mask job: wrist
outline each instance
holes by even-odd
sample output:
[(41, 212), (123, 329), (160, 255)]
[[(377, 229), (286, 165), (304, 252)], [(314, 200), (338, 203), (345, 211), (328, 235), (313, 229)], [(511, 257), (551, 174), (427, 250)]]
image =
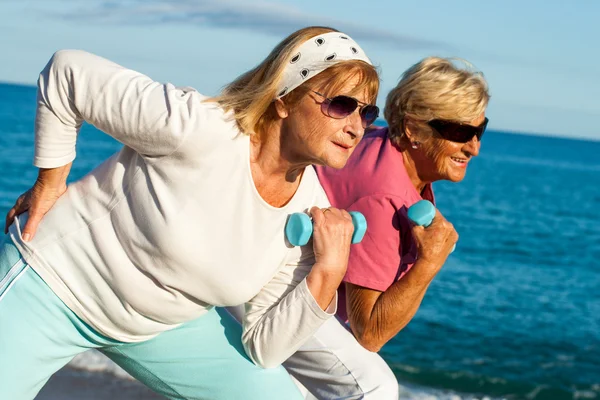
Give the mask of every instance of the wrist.
[(308, 276), (312, 279), (316, 281), (323, 282), (328, 282), (335, 283), (335, 285), (339, 285), (344, 277), (347, 268), (342, 268), (338, 265), (334, 265), (326, 263), (320, 262), (316, 262), (310, 272)]
[(52, 188), (61, 188), (66, 186), (66, 182), (68, 175), (70, 171), (71, 163), (64, 166), (55, 168), (40, 168), (38, 172), (37, 182), (43, 187)]
[(416, 284), (425, 286), (429, 285), (441, 268), (440, 264), (423, 258), (419, 258), (415, 263), (411, 269), (409, 274), (407, 274), (407, 278), (411, 278), (414, 282)]
[(342, 279), (344, 275), (319, 268), (318, 264), (315, 264), (306, 278), (306, 282), (309, 290), (319, 305), (325, 311), (335, 296), (337, 289), (341, 283)]

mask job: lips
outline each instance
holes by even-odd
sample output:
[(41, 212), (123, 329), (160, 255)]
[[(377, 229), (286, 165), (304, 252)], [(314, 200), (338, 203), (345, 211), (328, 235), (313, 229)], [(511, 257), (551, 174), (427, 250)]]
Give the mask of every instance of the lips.
[(334, 144), (347, 150), (348, 149), (352, 148), (353, 146), (348, 144), (337, 142), (333, 142)]
[(465, 158), (454, 157), (450, 157), (453, 162), (459, 167), (467, 168), (466, 167), (469, 161), (469, 159)]

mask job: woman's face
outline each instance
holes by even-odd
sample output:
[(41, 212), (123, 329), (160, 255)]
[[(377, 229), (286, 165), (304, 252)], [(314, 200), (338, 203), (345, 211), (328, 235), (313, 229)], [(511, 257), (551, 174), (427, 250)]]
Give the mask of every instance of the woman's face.
[[(410, 149), (418, 174), (423, 180), (431, 182), (439, 180), (449, 180), (453, 182), (458, 182), (464, 179), (468, 165), (471, 159), (479, 154), (481, 144), (475, 135), (470, 141), (463, 143), (459, 143), (444, 139), (434, 131), (430, 133), (432, 138), (423, 142), (417, 150)], [(485, 121), (485, 113), (482, 114), (467, 124), (474, 126), (479, 126)], [(428, 130), (433, 130), (425, 123), (419, 121), (420, 129)]]
[[(300, 101), (297, 105), (285, 111), (285, 115), (280, 114), (283, 118), (281, 128), (281, 145), (284, 157), (293, 163), (324, 165), (335, 168), (342, 168), (363, 136), (364, 130), (358, 108), (351, 114), (345, 118), (337, 119), (327, 116), (322, 110), (321, 104), (325, 101), (324, 97), (310, 90)], [(363, 103), (367, 102), (366, 93), (352, 95), (352, 90), (356, 85), (358, 78), (346, 83), (340, 91), (335, 93), (323, 93), (318, 88), (314, 90), (330, 98), (340, 95), (345, 95), (353, 97)]]

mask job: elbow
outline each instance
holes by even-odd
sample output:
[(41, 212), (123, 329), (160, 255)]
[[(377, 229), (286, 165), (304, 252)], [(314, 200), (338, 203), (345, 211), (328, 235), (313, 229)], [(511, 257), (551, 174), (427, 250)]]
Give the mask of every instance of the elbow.
[(73, 69), (74, 60), (77, 54), (81, 53), (81, 51), (73, 50), (60, 50), (55, 52), (45, 67), (41, 72), (38, 78), (38, 86), (45, 98), (47, 96), (46, 91), (48, 90), (47, 86), (50, 85), (53, 80), (66, 78), (69, 79), (70, 73)]
[(369, 351), (374, 352), (379, 352), (384, 345), (385, 345), (387, 341), (385, 337), (381, 334), (380, 330), (372, 325), (368, 325), (366, 326), (360, 323), (354, 324), (351, 323), (351, 328), (354, 335), (359, 344), (363, 347)]
[(281, 365), (281, 362), (273, 357), (271, 357), (267, 354), (254, 354), (249, 357), (255, 365), (263, 369), (270, 369), (278, 367)]
[(43, 76), (53, 75), (64, 76), (69, 76), (73, 71), (77, 70), (77, 66), (85, 62), (86, 57), (90, 54), (80, 50), (65, 49), (63, 50), (59, 50), (55, 52), (41, 74)]
[(372, 335), (363, 334), (361, 335), (355, 336), (360, 345), (370, 352), (379, 352), (385, 343), (386, 342)]
[(264, 359), (257, 360), (255, 363), (257, 366), (263, 369), (270, 369), (279, 367), (282, 364), (276, 360), (267, 359), (263, 358)]
[(80, 51), (76, 50), (70, 50), (66, 49), (64, 50), (59, 50), (54, 53), (49, 63), (53, 68), (62, 70), (65, 69), (69, 69), (72, 62), (74, 58)]
[(267, 350), (263, 350), (252, 341), (248, 340), (243, 337), (242, 342), (244, 348), (247, 356), (255, 365), (263, 369), (268, 369), (275, 368), (282, 364), (284, 360), (280, 360), (273, 354)]

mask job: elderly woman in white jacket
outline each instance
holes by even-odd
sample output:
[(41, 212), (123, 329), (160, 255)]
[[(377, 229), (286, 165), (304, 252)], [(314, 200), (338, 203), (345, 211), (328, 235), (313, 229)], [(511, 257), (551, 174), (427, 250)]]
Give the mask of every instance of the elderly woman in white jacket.
[[(376, 119), (379, 110), (373, 105), (378, 89), (378, 75), (363, 51), (349, 36), (328, 28), (312, 27), (298, 31), (282, 41), (262, 63), (233, 82), (217, 98), (208, 98), (192, 89), (157, 83), (140, 74), (83, 51), (58, 51), (40, 75), (39, 84), (34, 164), (40, 168), (38, 180), (18, 201), (7, 217), (7, 232), (0, 249), (0, 384), (2, 396), (14, 400), (33, 398), (50, 376), (77, 354), (91, 348), (99, 349), (137, 378), (168, 398), (203, 399), (290, 399), (300, 396), (283, 368), (261, 369), (280, 365), (335, 312), (336, 292), (346, 270), (353, 226), (348, 212), (330, 207), (313, 169), (313, 164), (342, 168), (368, 126)], [(75, 154), (76, 137), (83, 122), (91, 123), (124, 144), (123, 148), (79, 181), (66, 186), (66, 179)], [(309, 210), (314, 222), (314, 240), (304, 247), (291, 247), (283, 231), (289, 214)], [(243, 329), (212, 306), (227, 306), (246, 303)]]

